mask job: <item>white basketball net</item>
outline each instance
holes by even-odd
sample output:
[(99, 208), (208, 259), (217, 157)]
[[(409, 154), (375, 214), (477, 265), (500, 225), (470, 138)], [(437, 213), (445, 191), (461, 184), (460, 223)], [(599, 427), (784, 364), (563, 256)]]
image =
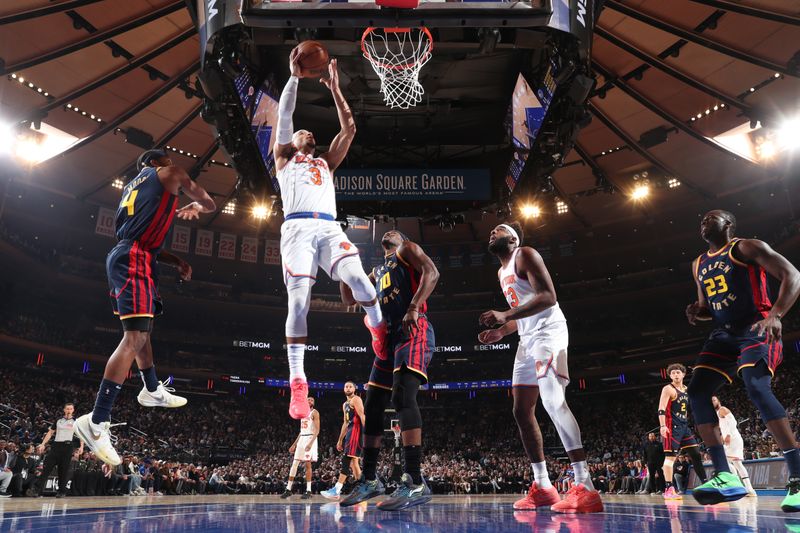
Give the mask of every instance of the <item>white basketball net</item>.
[(370, 62), (381, 83), (380, 91), (386, 104), (392, 108), (408, 109), (420, 102), (425, 91), (418, 80), (421, 68), (430, 60), (433, 46), (433, 40), (428, 28), (381, 28), (369, 27), (362, 36), (362, 53)]

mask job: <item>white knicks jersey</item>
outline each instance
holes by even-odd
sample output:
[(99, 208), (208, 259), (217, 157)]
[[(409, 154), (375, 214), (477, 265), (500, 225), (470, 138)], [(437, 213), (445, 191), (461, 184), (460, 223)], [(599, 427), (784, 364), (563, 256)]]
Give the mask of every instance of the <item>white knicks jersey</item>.
[(314, 409), (311, 409), (308, 416), (300, 420), (300, 436), (308, 436), (313, 435), (315, 430), (313, 418)]
[(737, 440), (742, 440), (742, 438), (738, 428), (737, 422), (733, 414), (730, 411), (727, 416), (719, 417), (720, 422), (719, 425), (721, 434), (723, 438), (729, 435), (731, 436), (731, 444)]
[[(520, 249), (516, 247), (507, 266), (499, 269), (498, 274), (502, 291), (510, 307), (514, 308), (527, 303), (536, 297), (536, 292), (526, 279), (517, 275), (515, 266), (516, 256)], [(516, 319), (517, 329), (520, 336), (533, 333), (548, 324), (566, 320), (557, 301), (553, 306), (534, 315), (520, 319)]]
[(281, 194), (284, 216), (300, 212), (314, 212), (326, 214), (336, 217), (335, 187), (329, 167), (326, 161), (320, 157), (315, 158), (296, 152), (287, 162), (277, 175)]

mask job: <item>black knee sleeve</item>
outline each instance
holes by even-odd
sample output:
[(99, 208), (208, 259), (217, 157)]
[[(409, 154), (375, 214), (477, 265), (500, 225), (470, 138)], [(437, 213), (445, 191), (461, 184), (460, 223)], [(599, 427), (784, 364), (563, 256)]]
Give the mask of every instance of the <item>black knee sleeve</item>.
[(746, 367), (742, 369), (742, 377), (749, 397), (759, 411), (764, 422), (784, 418), (787, 416), (785, 409), (777, 399), (774, 394), (771, 387), (771, 382), (772, 376), (764, 360), (752, 367)]
[(349, 476), (351, 474), (351, 470), (350, 465), (351, 457), (350, 457), (346, 455), (342, 455), (341, 464), (340, 474), (344, 474)]
[(422, 424), (421, 414), (417, 402), (417, 393), (421, 384), (420, 379), (411, 371), (403, 370), (394, 373), (394, 380), (391, 398), (392, 404), (398, 413), (401, 430), (405, 431), (413, 429), (421, 428)]
[(368, 436), (382, 436), (384, 431), (384, 412), (389, 403), (391, 396), (391, 391), (375, 386), (370, 386), (367, 390), (365, 405), (365, 412), (366, 422), (364, 428), (364, 434)]
[(713, 406), (711, 398), (723, 384), (727, 382), (726, 378), (717, 372), (704, 368), (695, 369), (687, 390), (694, 420), (696, 424), (718, 423), (718, 416)]

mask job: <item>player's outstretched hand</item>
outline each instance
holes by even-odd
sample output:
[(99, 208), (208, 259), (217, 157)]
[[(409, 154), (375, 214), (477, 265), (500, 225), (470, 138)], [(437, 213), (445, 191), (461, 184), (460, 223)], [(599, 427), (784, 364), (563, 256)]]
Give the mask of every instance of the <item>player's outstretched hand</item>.
[(507, 318), (504, 312), (492, 310), (485, 312), (481, 314), (479, 319), (479, 323), (487, 327), (491, 327), (504, 324), (507, 322)]
[(313, 444), (311, 441), (310, 443), (305, 446), (305, 452), (310, 452), (312, 448)]
[(176, 209), (176, 213), (177, 217), (183, 220), (194, 220), (199, 219), (199, 215), (203, 210), (202, 206), (197, 202), (192, 202), (177, 210)]
[(297, 47), (290, 52), (289, 60), (290, 74), (298, 78), (304, 78), (303, 73), (299, 61), (302, 55)]
[(340, 441), (338, 441), (336, 447), (337, 451), (343, 451), (343, 443)]
[(782, 336), (782, 324), (780, 319), (776, 316), (769, 315), (762, 320), (757, 322), (751, 326), (751, 331), (755, 330), (760, 337), (766, 334), (768, 345), (781, 340)]
[(295, 444), (294, 444), (290, 446), (288, 451), (289, 451), (290, 455), (291, 454), (295, 453), (296, 449), (296, 448)]
[(338, 89), (339, 85), (339, 81), (337, 65), (338, 65), (337, 59), (334, 58), (329, 62), (328, 67), (328, 77), (324, 77), (324, 76), (320, 78), (320, 83), (323, 83), (329, 90), (333, 90)]
[(495, 343), (499, 341), (503, 338), (503, 335), (499, 328), (497, 329), (490, 329), (482, 331), (478, 336), (478, 340), (483, 344), (490, 344)]

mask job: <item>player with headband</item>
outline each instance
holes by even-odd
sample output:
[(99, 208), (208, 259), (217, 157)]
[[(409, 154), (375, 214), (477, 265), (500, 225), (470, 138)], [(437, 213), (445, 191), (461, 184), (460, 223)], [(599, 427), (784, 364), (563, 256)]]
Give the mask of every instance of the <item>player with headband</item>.
[[(518, 332), (520, 339), (514, 365), (512, 382), (513, 412), (527, 456), (531, 462), (534, 476), (528, 495), (514, 503), (514, 510), (531, 510), (548, 507), (557, 512), (574, 513), (603, 512), (603, 504), (592, 483), (578, 425), (565, 399), (565, 389), (569, 381), (567, 361), (568, 331), (565, 317), (559, 306), (551, 278), (540, 254), (534, 248), (521, 246), (523, 234), (519, 223), (499, 224), (490, 232), (489, 251), (500, 259), (499, 281), (510, 308), (506, 311), (489, 310), (480, 316), (480, 324), (492, 328), (479, 333), (479, 341), (484, 344), (495, 343), (514, 331)], [(542, 435), (535, 417), (535, 408), (540, 394), (545, 409), (552, 420), (572, 464), (575, 474), (575, 483), (563, 501), (550, 481), (544, 455)]]

